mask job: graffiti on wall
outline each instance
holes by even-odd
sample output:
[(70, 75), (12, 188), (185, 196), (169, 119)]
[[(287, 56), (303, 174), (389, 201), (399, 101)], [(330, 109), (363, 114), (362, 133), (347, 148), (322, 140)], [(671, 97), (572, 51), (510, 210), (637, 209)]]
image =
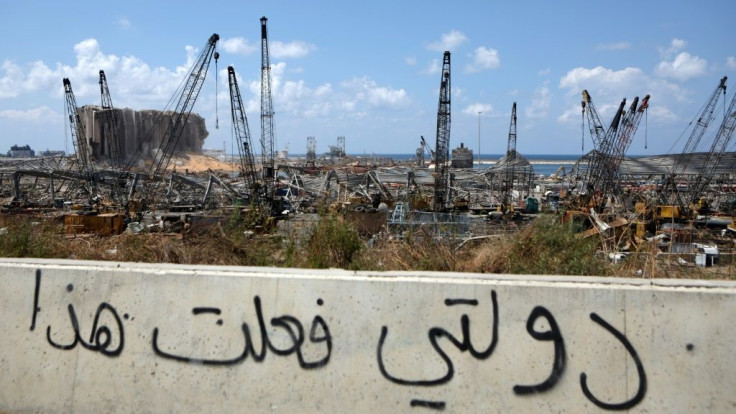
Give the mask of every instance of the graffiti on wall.
[[(331, 361), (333, 342), (341, 340), (332, 336), (327, 319), (317, 313), (306, 322), (293, 315), (287, 314), (270, 316), (265, 314), (260, 296), (254, 294), (252, 301), (256, 324), (240, 323), (239, 327), (242, 334), (242, 345), (237, 345), (238, 352), (225, 357), (215, 358), (187, 354), (162, 344), (161, 338), (166, 337), (166, 327), (155, 326), (150, 333), (151, 352), (156, 356), (177, 363), (217, 367), (239, 365), (249, 360), (262, 364), (269, 356), (296, 359), (300, 368), (306, 370), (326, 369)], [(481, 300), (474, 298), (446, 298), (443, 305), (447, 308), (475, 308), (488, 299), (490, 311), (487, 327), (490, 337), (488, 343), (475, 343), (471, 336), (473, 322), (467, 312), (459, 317), (460, 336), (455, 336), (449, 329), (437, 326), (429, 328), (426, 333), (429, 345), (444, 366), (443, 373), (434, 377), (426, 377), (420, 373), (413, 377), (394, 374), (386, 356), (400, 351), (392, 350), (392, 344), (401, 333), (394, 333), (387, 324), (379, 327), (375, 340), (375, 357), (381, 377), (392, 384), (410, 387), (434, 387), (449, 383), (455, 375), (455, 363), (448, 352), (450, 345), (462, 353), (467, 352), (474, 360), (483, 361), (492, 358), (499, 341), (499, 325), (502, 318), (497, 291), (491, 290), (488, 297)], [(127, 313), (121, 313), (112, 303), (102, 302), (97, 305), (89, 326), (83, 326), (72, 302), (67, 305), (68, 326), (46, 326), (46, 341), (53, 348), (64, 351), (74, 350), (78, 346), (109, 358), (117, 358), (123, 354), (125, 345), (125, 323), (133, 318)], [(553, 313), (542, 305), (537, 305), (532, 308), (526, 321), (526, 331), (532, 340), (550, 343), (553, 352), (547, 373), (540, 373), (541, 382), (533, 384), (515, 384), (508, 390), (520, 398), (535, 398), (554, 389), (567, 373), (567, 352), (564, 336)], [(625, 410), (635, 407), (644, 399), (647, 389), (647, 379), (644, 366), (634, 346), (624, 334), (598, 314), (590, 312), (590, 321), (621, 343), (636, 366), (638, 378), (637, 392), (624, 401), (605, 401), (597, 397), (588, 386), (589, 379), (585, 371), (579, 374), (580, 392), (588, 401), (605, 410)], [(40, 269), (36, 271), (29, 331), (36, 331), (41, 304), (42, 273)], [(195, 318), (212, 318), (217, 326), (223, 326), (223, 311), (218, 307), (198, 306), (190, 309)], [(446, 409), (446, 402), (441, 400), (411, 399), (408, 406), (439, 410)], [(549, 329), (537, 330), (537, 321), (542, 321)], [(277, 331), (282, 334), (279, 341), (273, 341), (272, 334)], [(66, 293), (72, 293), (75, 289), (74, 284), (67, 284)], [(318, 298), (316, 304), (321, 307), (324, 302)]]

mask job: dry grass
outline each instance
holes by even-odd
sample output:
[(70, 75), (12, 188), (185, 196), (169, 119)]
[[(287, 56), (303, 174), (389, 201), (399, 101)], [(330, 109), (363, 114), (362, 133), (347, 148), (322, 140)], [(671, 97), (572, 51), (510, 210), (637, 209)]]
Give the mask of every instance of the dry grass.
[(562, 224), (553, 216), (540, 218), (517, 233), (477, 240), (462, 244), (452, 237), (438, 238), (423, 232), (410, 233), (402, 242), (384, 240), (367, 247), (350, 223), (331, 216), (324, 216), (314, 229), (307, 243), (299, 244), (290, 239), (271, 234), (254, 235), (246, 231), (247, 223), (241, 218), (230, 219), (223, 223), (190, 230), (183, 234), (163, 234), (159, 233), (125, 234), (105, 237), (64, 235), (62, 226), (55, 222), (34, 223), (28, 220), (16, 220), (0, 238), (0, 257), (28, 257), (158, 263), (326, 268), (332, 267), (359, 270), (415, 270), (518, 274), (613, 275), (624, 277), (660, 278), (719, 279), (736, 280), (736, 264), (699, 268), (677, 264), (676, 259), (659, 253), (655, 244), (645, 244), (619, 264), (613, 265), (597, 253), (597, 239), (576, 239), (577, 228)]

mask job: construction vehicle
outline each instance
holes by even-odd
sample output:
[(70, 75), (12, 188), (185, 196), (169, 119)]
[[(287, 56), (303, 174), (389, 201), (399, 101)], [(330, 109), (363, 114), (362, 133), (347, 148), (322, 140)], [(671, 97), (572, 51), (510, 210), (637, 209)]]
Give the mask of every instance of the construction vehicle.
[(443, 66), (442, 66), (437, 117), (437, 129), (436, 140), (434, 182), (435, 187), (434, 196), (434, 211), (444, 211), (449, 208), (452, 198), (450, 192), (450, 184), (451, 176), (448, 169), (451, 114), (451, 96), (450, 51), (445, 51), (443, 57)]

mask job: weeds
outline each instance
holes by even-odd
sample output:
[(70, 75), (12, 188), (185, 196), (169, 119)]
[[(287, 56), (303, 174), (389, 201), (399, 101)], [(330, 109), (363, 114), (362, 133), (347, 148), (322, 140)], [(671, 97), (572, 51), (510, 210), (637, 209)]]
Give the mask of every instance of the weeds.
[(339, 220), (337, 216), (328, 214), (322, 217), (314, 231), (311, 238), (306, 247), (306, 267), (313, 268), (328, 268), (332, 267), (343, 268), (352, 268), (353, 260), (364, 245), (357, 231), (349, 224), (341, 220)]
[[(392, 270), (453, 271), (481, 273), (585, 275), (636, 277), (705, 278), (734, 279), (734, 265), (700, 269), (670, 264), (659, 252), (655, 243), (645, 243), (618, 265), (610, 264), (606, 258), (596, 254), (600, 239), (593, 237), (584, 240), (576, 236), (580, 229), (576, 224), (563, 224), (555, 215), (543, 215), (515, 234), (500, 235), (463, 244), (452, 235), (438, 237), (432, 232), (419, 230), (407, 233), (403, 241), (373, 240), (369, 249), (353, 225), (334, 214), (323, 213), (319, 221), (303, 228), (309, 236), (299, 243), (299, 227), (285, 235), (256, 234), (274, 227), (260, 218), (237, 212), (219, 222), (211, 222), (193, 227), (181, 234), (125, 234), (103, 237), (87, 235), (65, 236), (61, 225), (52, 221), (36, 223), (20, 218), (0, 232), (0, 257), (65, 258), (83, 260), (102, 260), (134, 262), (318, 268), (341, 268), (355, 270)], [(254, 233), (253, 226), (264, 229)]]

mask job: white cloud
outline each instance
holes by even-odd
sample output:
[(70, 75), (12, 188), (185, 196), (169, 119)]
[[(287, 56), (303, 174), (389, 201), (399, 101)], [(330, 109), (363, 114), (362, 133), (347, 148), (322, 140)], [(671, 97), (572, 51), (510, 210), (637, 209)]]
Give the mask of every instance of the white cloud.
[(587, 89), (591, 95), (595, 106), (604, 124), (609, 123), (613, 114), (623, 98), (627, 98), (627, 106), (636, 95), (642, 98), (647, 94), (651, 94), (649, 123), (653, 123), (677, 120), (683, 117), (677, 113), (692, 101), (691, 92), (677, 84), (663, 79), (647, 76), (641, 69), (630, 67), (620, 70), (613, 70), (599, 66), (591, 69), (579, 67), (571, 70), (560, 79), (559, 87), (566, 90), (564, 100), (560, 106), (563, 112), (557, 118), (558, 122), (567, 123), (581, 123), (581, 112), (580, 103), (582, 90)]
[(625, 50), (630, 48), (630, 44), (629, 42), (625, 42), (621, 41), (623, 42), (618, 42), (603, 44), (598, 44), (595, 46), (595, 50)]
[(645, 78), (644, 74), (639, 68), (629, 67), (617, 71), (599, 66), (591, 69), (580, 67), (570, 70), (560, 81), (559, 87), (564, 88), (568, 88), (577, 91), (578, 93), (584, 89), (604, 88), (612, 90), (617, 90), (626, 89)]
[(529, 107), (525, 108), (525, 113), (526, 117), (532, 119), (545, 118), (551, 105), (551, 100), (552, 96), (548, 86), (549, 82), (545, 82), (544, 85), (535, 90)]
[(726, 66), (730, 69), (736, 69), (736, 57), (732, 56), (727, 57)]
[(468, 115), (478, 116), (478, 112), (489, 114), (493, 114), (493, 107), (491, 104), (481, 103), (473, 103), (466, 106), (461, 112)]
[(471, 56), (473, 62), (466, 66), (465, 71), (467, 73), (472, 73), (484, 70), (490, 70), (500, 68), (500, 61), (499, 54), (497, 50), (482, 46), (475, 49)]
[(341, 85), (345, 90), (351, 92), (358, 101), (363, 101), (372, 107), (376, 107), (385, 106), (391, 108), (397, 108), (404, 107), (408, 102), (408, 97), (405, 89), (393, 89), (388, 87), (378, 86), (376, 82), (366, 77), (354, 78), (348, 81), (342, 82)]
[(682, 81), (704, 75), (707, 69), (707, 62), (703, 59), (685, 52), (682, 52), (677, 55), (673, 61), (662, 61), (656, 66), (655, 73), (659, 76), (667, 78), (673, 78)]
[(132, 28), (132, 22), (127, 18), (123, 16), (121, 16), (117, 18), (117, 25), (123, 29), (128, 29)]
[(538, 70), (538, 75), (541, 76), (545, 76), (551, 73), (551, 72), (550, 68), (546, 68), (539, 71)]
[(242, 37), (237, 37), (233, 38), (224, 39), (220, 40), (220, 47), (227, 53), (243, 55), (248, 55), (258, 50), (259, 50), (260, 45), (257, 45), (249, 43), (248, 40)]
[(294, 41), (287, 43), (276, 41), (269, 42), (269, 52), (271, 57), (276, 58), (301, 58), (306, 56), (313, 51), (315, 50), (317, 46), (300, 41)]
[(428, 75), (430, 75), (439, 74), (442, 68), (440, 63), (438, 59), (433, 59), (427, 66), (426, 68), (421, 71), (421, 74)]
[(447, 33), (441, 35), (441, 39), (439, 41), (431, 43), (427, 45), (427, 49), (430, 50), (443, 52), (446, 51), (452, 51), (460, 45), (469, 39), (461, 32), (456, 30), (452, 30), (451, 32)]
[(5, 119), (11, 121), (15, 121), (46, 124), (50, 122), (57, 123), (63, 120), (63, 116), (53, 110), (47, 106), (44, 105), (39, 107), (27, 110), (6, 110), (0, 111), (0, 119)]
[(417, 61), (416, 57), (412, 56), (405, 58), (405, 63), (410, 66), (415, 66), (417, 63)]
[(666, 107), (654, 105), (649, 107), (648, 112), (648, 122), (677, 122), (680, 118)]
[(662, 59), (670, 59), (673, 55), (682, 50), (686, 47), (687, 43), (683, 40), (674, 38), (670, 44), (667, 48), (660, 48), (660, 54)]
[(0, 67), (5, 74), (0, 78), (0, 99), (7, 98), (13, 98), (19, 96), (22, 91), (22, 80), (24, 75), (21, 67), (8, 60), (5, 60)]

